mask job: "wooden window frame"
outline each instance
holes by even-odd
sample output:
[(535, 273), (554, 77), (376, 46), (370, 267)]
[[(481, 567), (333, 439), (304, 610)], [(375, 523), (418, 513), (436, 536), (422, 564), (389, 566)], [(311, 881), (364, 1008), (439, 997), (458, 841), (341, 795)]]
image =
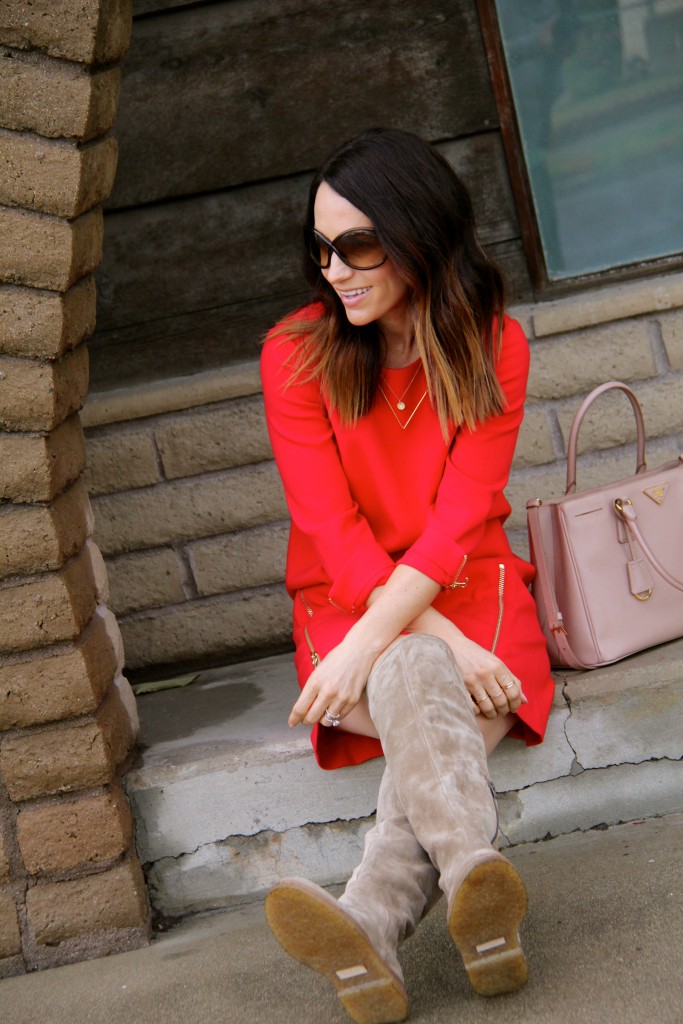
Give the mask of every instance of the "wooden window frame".
[(498, 115), (503, 147), (521, 233), (522, 243), (535, 296), (550, 299), (598, 285), (657, 275), (683, 268), (683, 253), (601, 270), (556, 280), (549, 279), (525, 160), (521, 141), (521, 137), (496, 8), (495, 0), (475, 0)]

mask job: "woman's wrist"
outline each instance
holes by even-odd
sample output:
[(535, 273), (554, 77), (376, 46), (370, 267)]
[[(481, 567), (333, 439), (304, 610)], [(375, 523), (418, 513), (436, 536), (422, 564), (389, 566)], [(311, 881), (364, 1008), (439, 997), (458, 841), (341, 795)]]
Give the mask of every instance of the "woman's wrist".
[(366, 600), (367, 610), (349, 631), (357, 642), (376, 658), (403, 632), (416, 617), (428, 610), (441, 589), (433, 580), (417, 570), (407, 566), (397, 566), (387, 582), (373, 589)]
[(411, 631), (428, 633), (451, 643), (460, 638), (464, 638), (464, 634), (448, 619), (431, 606), (418, 616), (406, 628)]
[(342, 643), (348, 641), (365, 653), (369, 663), (367, 668), (370, 669), (376, 660), (395, 638), (398, 633), (394, 633), (391, 624), (372, 617), (368, 620), (368, 611), (351, 627)]

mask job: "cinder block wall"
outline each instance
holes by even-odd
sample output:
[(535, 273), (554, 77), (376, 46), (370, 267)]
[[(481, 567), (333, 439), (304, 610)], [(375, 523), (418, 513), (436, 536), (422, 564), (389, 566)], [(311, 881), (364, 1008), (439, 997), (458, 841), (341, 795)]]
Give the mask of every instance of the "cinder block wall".
[(0, 977), (145, 944), (150, 930), (145, 884), (132, 842), (132, 817), (120, 784), (120, 773), (132, 750), (137, 730), (135, 703), (123, 672), (123, 650), (117, 622), (107, 606), (107, 583), (102, 556), (92, 540), (92, 513), (82, 474), (86, 455), (79, 416), (88, 388), (88, 353), (85, 343), (95, 328), (95, 286), (92, 274), (102, 255), (102, 202), (111, 190), (116, 164), (116, 143), (108, 133), (116, 113), (120, 61), (129, 40), (131, 15), (128, 0), (21, 0), (0, 6), (0, 630)]
[(112, 606), (119, 609), (130, 669), (152, 669), (157, 676), (184, 666), (207, 665), (272, 653), (289, 645), (288, 598), (282, 584), (287, 531), (285, 503), (266, 433), (257, 364), (251, 363), (194, 377), (126, 391), (94, 395), (84, 412), (88, 438), (87, 481), (97, 519), (97, 540), (107, 558)]
[[(84, 413), (88, 443), (87, 480), (96, 514), (98, 543), (104, 552), (111, 586), (111, 602), (121, 624), (130, 669), (159, 674), (187, 666), (239, 660), (274, 652), (290, 642), (290, 603), (282, 586), (287, 532), (287, 511), (265, 431), (257, 364), (248, 364), (146, 387), (93, 395)], [(525, 501), (532, 496), (547, 497), (564, 491), (566, 442), (572, 417), (582, 397), (593, 387), (611, 378), (631, 382), (644, 405), (650, 467), (683, 452), (683, 273), (589, 291), (556, 301), (513, 307), (531, 341), (532, 361), (527, 410), (508, 493), (513, 509), (508, 526), (514, 549), (526, 554)], [(625, 396), (605, 396), (585, 420), (581, 434), (579, 488), (634, 472), (634, 421)]]

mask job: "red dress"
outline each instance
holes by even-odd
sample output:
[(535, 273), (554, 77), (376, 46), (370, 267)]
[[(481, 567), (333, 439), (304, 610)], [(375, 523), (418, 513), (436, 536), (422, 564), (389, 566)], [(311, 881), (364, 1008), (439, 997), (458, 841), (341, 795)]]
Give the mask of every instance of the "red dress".
[[(365, 609), (365, 601), (373, 588), (387, 581), (396, 564), (411, 565), (444, 587), (432, 605), (460, 628), (467, 637), (495, 652), (521, 681), (529, 702), (518, 710), (518, 722), (511, 732), (531, 745), (542, 741), (553, 695), (548, 656), (528, 586), (533, 576), (533, 567), (512, 553), (502, 525), (511, 511), (504, 494), (523, 411), (529, 363), (529, 346), (519, 324), (506, 316), (496, 372), (507, 402), (504, 412), (479, 424), (475, 430), (454, 427), (447, 442), (427, 396), (404, 431), (379, 391), (371, 411), (353, 427), (343, 426), (317, 381), (288, 385), (297, 338), (277, 336), (277, 326), (269, 333), (262, 352), (261, 369), (267, 424), (291, 517), (285, 584), (294, 601), (293, 630), (298, 681), (302, 688), (313, 669), (312, 653), (322, 658), (339, 643)], [(382, 754), (379, 740), (315, 725), (311, 733), (318, 764), (327, 769), (359, 763)], [(398, 397), (418, 372), (405, 397), (406, 411), (396, 413), (404, 424), (427, 386), (419, 360), (406, 367), (381, 371)], [(316, 314), (314, 306), (304, 311), (307, 318)]]

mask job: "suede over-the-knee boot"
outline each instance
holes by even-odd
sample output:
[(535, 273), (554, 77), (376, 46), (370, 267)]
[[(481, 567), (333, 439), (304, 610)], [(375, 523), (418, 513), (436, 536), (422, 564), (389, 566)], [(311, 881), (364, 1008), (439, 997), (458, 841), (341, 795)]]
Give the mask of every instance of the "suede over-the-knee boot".
[(401, 637), (375, 664), (367, 685), (370, 713), (379, 734), (397, 794), (418, 841), (439, 871), (441, 887), (448, 897), (448, 928), (463, 958), (473, 989), (488, 996), (517, 989), (526, 981), (527, 971), (517, 931), (526, 911), (527, 898), (523, 883), (512, 865), (491, 846), (497, 827), (495, 803), (490, 786), (485, 748), (468, 693), (450, 648), (438, 638), (417, 634)]
[(339, 903), (363, 927), (394, 971), (402, 979), (403, 975), (396, 953), (401, 943), (412, 934), (419, 923), (440, 896), (439, 875), (428, 856), (417, 840), (396, 792), (388, 766), (383, 775), (378, 796), (376, 823), (366, 835), (362, 860), (351, 876)]
[(348, 883), (344, 894), (337, 901), (320, 887), (301, 879), (285, 879), (275, 885), (266, 898), (266, 915), (271, 928), (284, 949), (296, 959), (325, 975), (333, 984), (344, 1007), (357, 1024), (389, 1024), (405, 1020), (409, 1006), (397, 953), (398, 945), (410, 934), (439, 895), (437, 872), (415, 837), (398, 799), (389, 772), (385, 771), (378, 797), (376, 824), (366, 833), (363, 857)]

